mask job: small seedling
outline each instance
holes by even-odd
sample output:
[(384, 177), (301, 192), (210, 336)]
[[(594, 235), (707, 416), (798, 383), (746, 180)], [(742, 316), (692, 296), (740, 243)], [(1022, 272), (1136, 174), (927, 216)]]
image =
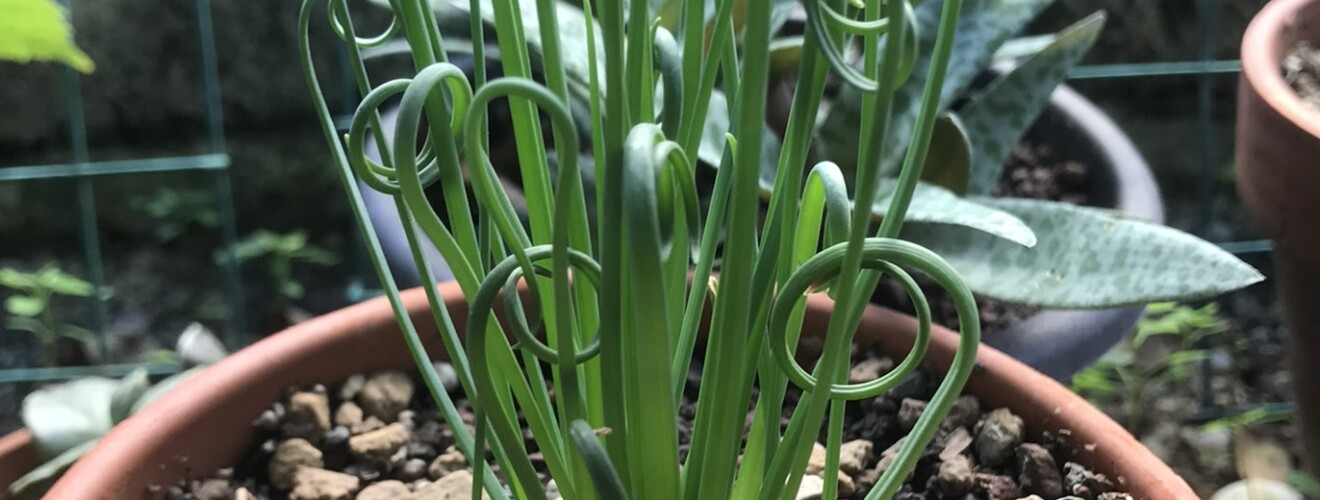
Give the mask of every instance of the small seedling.
[(338, 262), (338, 257), (328, 250), (310, 243), (304, 231), (297, 231), (285, 234), (281, 234), (265, 230), (259, 230), (236, 244), (233, 250), (233, 255), (240, 263), (265, 258), (267, 263), (267, 271), (281, 298), (288, 301), (300, 300), (305, 294), (305, 286), (293, 276), (293, 269), (296, 264), (305, 264), (321, 266), (329, 266)]
[(194, 226), (209, 228), (217, 227), (219, 218), (211, 196), (203, 190), (179, 190), (161, 187), (149, 196), (135, 198), (131, 203), (134, 209), (147, 215), (154, 221), (153, 234), (159, 243), (173, 242)]
[(56, 296), (79, 297), (92, 297), (95, 293), (95, 288), (92, 284), (62, 270), (56, 264), (50, 263), (37, 271), (29, 273), (10, 268), (0, 269), (0, 285), (14, 292), (5, 300), (5, 326), (10, 329), (30, 332), (40, 342), (44, 361), (48, 364), (54, 364), (57, 343), (62, 337), (86, 342), (93, 334), (85, 328), (73, 324), (61, 322), (54, 310), (52, 302)]

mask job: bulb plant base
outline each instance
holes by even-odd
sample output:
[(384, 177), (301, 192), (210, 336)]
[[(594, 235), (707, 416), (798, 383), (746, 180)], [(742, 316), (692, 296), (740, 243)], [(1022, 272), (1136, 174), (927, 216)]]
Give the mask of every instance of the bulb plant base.
[[(287, 387), (339, 381), (352, 374), (392, 369), (412, 370), (412, 363), (386, 299), (376, 299), (304, 323), (250, 346), (192, 378), (116, 428), (53, 487), (48, 497), (64, 500), (162, 498), (164, 486), (234, 464), (252, 446), (256, 431), (251, 424), (274, 401), (284, 398)], [(1005, 407), (1024, 418), (1029, 436), (1046, 431), (1070, 436), (1078, 455), (1069, 458), (1111, 478), (1118, 478), (1136, 500), (1176, 500), (1197, 498), (1185, 482), (1111, 419), (1058, 383), (993, 349), (983, 347), (978, 356), (976, 373), (964, 392), (977, 396), (988, 407)], [(872, 306), (864, 312), (857, 336), (859, 346), (877, 345), (885, 355), (900, 359), (912, 346), (918, 328), (915, 318)], [(930, 368), (941, 373), (952, 362), (958, 341), (956, 333), (935, 326), (926, 359)], [(807, 301), (804, 334), (818, 336), (824, 332), (834, 304), (819, 293)], [(440, 286), (449, 313), (457, 322), (466, 319), (467, 307), (456, 285)], [(403, 300), (414, 320), (426, 320), (431, 312), (421, 289), (403, 293)], [(433, 328), (420, 331), (433, 352), (442, 352)]]
[(1275, 242), (1274, 256), (1277, 279), (1276, 287), (1285, 309), (1283, 318), (1289, 334), (1290, 366), (1298, 409), (1297, 418), (1303, 432), (1307, 466), (1313, 474), (1320, 471), (1320, 393), (1315, 390), (1320, 381), (1320, 365), (1313, 361), (1320, 353), (1320, 309), (1315, 306), (1320, 293), (1320, 234), (1315, 221), (1320, 211), (1320, 162), (1320, 111), (1308, 107), (1284, 80), (1281, 66), (1287, 53), (1301, 42), (1320, 43), (1320, 0), (1273, 0), (1253, 19), (1240, 46), (1243, 70), (1239, 87), (1236, 156), (1237, 187), (1241, 200), (1252, 215), (1258, 228)]

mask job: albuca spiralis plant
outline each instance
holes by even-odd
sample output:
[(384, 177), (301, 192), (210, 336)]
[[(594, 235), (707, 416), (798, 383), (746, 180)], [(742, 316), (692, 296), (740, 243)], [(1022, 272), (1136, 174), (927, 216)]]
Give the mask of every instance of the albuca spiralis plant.
[[(846, 401), (876, 396), (902, 382), (921, 363), (930, 332), (929, 308), (909, 270), (925, 274), (954, 297), (961, 326), (959, 352), (931, 402), (868, 498), (890, 498), (897, 492), (973, 371), (980, 333), (972, 294), (952, 266), (933, 251), (898, 237), (913, 204), (944, 99), (962, 0), (940, 1), (932, 32), (920, 33), (917, 6), (905, 0), (804, 0), (810, 16), (796, 65), (798, 80), (781, 149), (766, 152), (765, 107), (777, 11), (768, 3), (721, 0), (581, 2), (585, 53), (564, 48), (561, 32), (579, 27), (560, 20), (563, 5), (553, 0), (469, 0), (467, 38), (448, 38), (425, 0), (389, 0), (394, 22), (381, 36), (359, 37), (345, 0), (327, 0), (330, 28), (344, 43), (362, 100), (344, 137), (336, 129), (311, 60), (310, 30), (319, 0), (305, 0), (299, 19), (302, 63), (324, 133), (399, 326), (426, 383), (475, 472), (473, 497), (546, 499), (547, 495), (523, 441), (523, 419), (564, 499), (781, 499), (796, 493), (813, 443), (824, 428), (831, 457), (838, 457)], [(442, 342), (477, 413), (474, 433), (468, 433), (401, 301), (364, 206), (356, 179), (393, 196), (407, 233), (420, 275), (434, 275), (421, 250), (423, 237), (439, 249), (470, 306), (466, 324), (455, 324), (431, 279), (424, 287)], [(900, 282), (916, 304), (921, 327), (916, 346), (896, 369), (876, 380), (844, 386), (853, 334), (881, 274)], [(826, 76), (833, 71), (859, 93), (855, 170), (848, 175), (827, 157), (806, 168)], [(489, 104), (507, 100), (529, 220), (521, 222), (490, 161)], [(827, 292), (836, 302), (817, 365), (810, 374), (792, 359), (804, 313), (804, 297)], [(710, 315), (696, 419), (687, 455), (680, 461), (677, 407), (707, 309)], [(363, 63), (363, 53), (401, 35), (417, 73), (410, 79), (373, 82)], [(693, 179), (706, 149), (718, 152), (713, 194), (704, 211)], [(908, 135), (894, 134), (897, 92), (921, 81)], [(901, 140), (902, 159), (894, 182), (882, 182), (881, 159)], [(570, 89), (582, 90), (567, 69), (586, 66), (586, 109), (570, 107)], [(397, 98), (400, 107), (393, 136), (383, 137), (379, 108)], [(488, 38), (497, 46), (504, 77), (488, 78), (484, 64)], [(804, 391), (786, 427), (779, 425), (789, 382)], [(1248, 268), (1206, 244), (1204, 267)], [(447, 60), (457, 43), (477, 61), (471, 76)], [(711, 123), (723, 121), (727, 135), (717, 145), (703, 140)], [(741, 440), (754, 386), (760, 391), (746, 444)], [(446, 217), (439, 216), (426, 196), (427, 187), (442, 193)], [(1170, 286), (1172, 295), (1203, 295), (1220, 289)], [(583, 155), (591, 157), (591, 193), (577, 167)], [(1186, 283), (1179, 276), (1153, 271), (1148, 279)], [(366, 141), (375, 141), (380, 162), (364, 155)], [(847, 53), (860, 45), (861, 64), (849, 63)], [(838, 460), (830, 459), (823, 477), (837, 475)], [(498, 477), (485, 459), (488, 447), (501, 473)], [(885, 209), (876, 227), (873, 206), (883, 202)], [(589, 124), (585, 142), (577, 133), (577, 123)], [(478, 209), (469, 209), (468, 182)], [(838, 496), (827, 481), (826, 498)], [(492, 321), (500, 305), (504, 321)], [(761, 218), (762, 195), (770, 202)]]

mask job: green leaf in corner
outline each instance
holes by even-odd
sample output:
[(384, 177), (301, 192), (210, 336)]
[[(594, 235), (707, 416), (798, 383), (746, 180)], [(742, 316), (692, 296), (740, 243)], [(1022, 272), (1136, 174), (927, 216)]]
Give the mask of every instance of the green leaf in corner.
[(42, 495), (79, 459), (92, 449), (100, 439), (88, 441), (68, 450), (49, 460), (18, 479), (8, 487), (9, 494), (14, 498), (35, 498)]
[(44, 457), (55, 457), (86, 442), (100, 438), (114, 425), (111, 415), (112, 400), (120, 382), (115, 380), (101, 377), (88, 377), (40, 389), (26, 396), (22, 405), (22, 419)]
[(1026, 248), (985, 233), (951, 225), (913, 224), (904, 229), (904, 238), (926, 246), (947, 259), (975, 292), (1009, 302), (1053, 308), (1107, 308), (1167, 301), (1182, 301), (1211, 296), (1248, 286), (1264, 279), (1259, 272), (1219, 247), (1172, 228), (1119, 216), (1104, 210), (1036, 200), (979, 198), (972, 201), (1015, 215), (1033, 229), (1038, 240), (1035, 248)]
[(63, 8), (53, 0), (0, 0), (0, 11), (5, 13), (0, 19), (0, 59), (22, 63), (33, 61), (50, 61), (61, 62), (83, 73), (93, 72), (94, 65), (90, 58), (75, 45)]
[(0, 268), (0, 286), (17, 290), (29, 290), (38, 285), (37, 280), (33, 274), (26, 273), (10, 268)]
[(1069, 69), (1076, 65), (1089, 50), (1099, 35), (1105, 23), (1104, 12), (1097, 12), (1062, 31), (1049, 46), (991, 84), (960, 112), (973, 146), (971, 176), (968, 193), (978, 195), (989, 195), (999, 180), (1002, 169), (1013, 148), (1045, 107), (1054, 88), (1065, 80)]
[(967, 189), (971, 159), (971, 144), (961, 120), (955, 114), (944, 114), (936, 121), (924, 168), (922, 170), (922, 181), (943, 187), (959, 195), (965, 194)]
[(150, 389), (151, 385), (147, 372), (142, 368), (137, 368), (121, 380), (112, 397), (110, 415), (113, 422), (117, 424), (132, 414), (133, 405)]
[[(1036, 237), (1031, 228), (1015, 215), (978, 203), (962, 199), (944, 188), (923, 182), (918, 184), (907, 212), (905, 220), (916, 225), (952, 225), (975, 230), (989, 237), (1013, 246), (1031, 247), (1036, 244)], [(893, 179), (885, 179), (880, 188), (878, 201), (873, 205), (873, 215), (882, 219), (889, 206), (896, 183)]]

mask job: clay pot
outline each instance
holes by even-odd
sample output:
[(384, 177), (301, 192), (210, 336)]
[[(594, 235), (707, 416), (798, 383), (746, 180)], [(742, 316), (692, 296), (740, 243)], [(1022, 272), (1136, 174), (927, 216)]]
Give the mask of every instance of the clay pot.
[[(163, 490), (186, 476), (233, 465), (248, 450), (256, 436), (250, 422), (283, 395), (289, 386), (334, 382), (352, 374), (387, 369), (407, 369), (413, 366), (395, 325), (391, 309), (385, 299), (376, 299), (303, 323), (268, 338), (216, 364), (116, 427), (54, 486), (49, 497), (63, 500), (149, 498), (163, 496)], [(977, 369), (966, 389), (992, 407), (1007, 407), (1023, 417), (1030, 433), (1070, 431), (1079, 451), (1074, 460), (1122, 481), (1137, 499), (1164, 500), (1197, 498), (1188, 485), (1114, 421), (1056, 382), (990, 347), (980, 350)], [(873, 306), (866, 311), (857, 338), (858, 344), (875, 344), (893, 357), (905, 355), (913, 340), (916, 322), (912, 317)], [(423, 292), (413, 289), (402, 297), (432, 354), (442, 352)], [(935, 370), (946, 370), (958, 342), (957, 334), (936, 326), (926, 360)], [(804, 332), (824, 332), (833, 302), (818, 293), (809, 298)], [(466, 305), (456, 284), (446, 284), (439, 287), (455, 324), (466, 322)]]
[(7, 498), (7, 492), (8, 486), (40, 465), (42, 461), (33, 442), (31, 435), (25, 428), (0, 437), (0, 498)]
[(1320, 309), (1314, 306), (1320, 294), (1320, 231), (1316, 231), (1316, 218), (1320, 213), (1320, 111), (1309, 109), (1282, 78), (1281, 63), (1287, 54), (1299, 41), (1320, 42), (1320, 0), (1273, 0), (1254, 19), (1246, 31), (1241, 50), (1243, 69), (1239, 88), (1236, 154), (1237, 188), (1242, 201), (1252, 215), (1258, 228), (1275, 241), (1276, 286), (1284, 305), (1292, 375), (1310, 471), (1320, 473), (1320, 395), (1313, 390), (1320, 381), (1320, 364), (1313, 362), (1320, 353)]

